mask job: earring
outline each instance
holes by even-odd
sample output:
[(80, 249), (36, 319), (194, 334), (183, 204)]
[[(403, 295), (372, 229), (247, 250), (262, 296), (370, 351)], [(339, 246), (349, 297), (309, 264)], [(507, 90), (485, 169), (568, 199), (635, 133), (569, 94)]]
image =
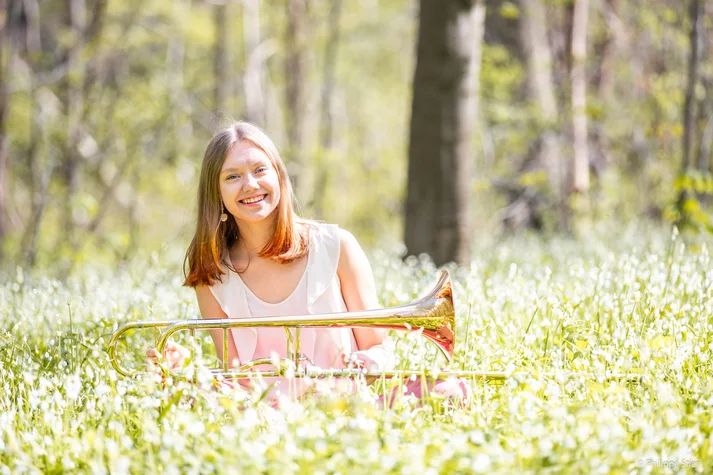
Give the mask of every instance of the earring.
[(223, 212), (220, 217), (220, 221), (222, 222), (226, 222), (228, 218), (227, 214), (224, 212)]

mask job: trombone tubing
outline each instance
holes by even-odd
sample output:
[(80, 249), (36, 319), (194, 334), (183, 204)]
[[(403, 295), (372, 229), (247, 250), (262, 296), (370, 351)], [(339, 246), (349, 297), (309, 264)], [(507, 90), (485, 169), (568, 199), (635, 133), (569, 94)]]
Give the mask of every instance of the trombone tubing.
[[(118, 360), (116, 348), (120, 338), (127, 330), (149, 328), (165, 328), (155, 343), (157, 353), (162, 356), (169, 338), (178, 331), (188, 330), (223, 329), (222, 359), (224, 372), (229, 372), (228, 351), (228, 330), (232, 328), (257, 327), (284, 327), (287, 334), (288, 353), (299, 368), (299, 328), (310, 327), (334, 328), (347, 327), (364, 327), (418, 331), (435, 343), (448, 361), (452, 358), (455, 340), (455, 316), (452, 287), (449, 272), (443, 270), (435, 287), (428, 295), (410, 304), (389, 308), (313, 315), (216, 319), (203, 319), (137, 322), (132, 322), (122, 326), (113, 335), (109, 345), (109, 353), (112, 364), (119, 373), (125, 376), (135, 374), (121, 366)], [(243, 367), (253, 366), (249, 361)], [(295, 327), (294, 335), (288, 331)]]
[(223, 370), (228, 371), (227, 351), (228, 329), (251, 327), (282, 327), (286, 329), (295, 328), (294, 343), (294, 351), (291, 344), (293, 339), (288, 331), (288, 354), (293, 352), (293, 361), (297, 366), (299, 362), (299, 329), (304, 327), (325, 328), (356, 327), (374, 327), (389, 329), (420, 331), (437, 345), (448, 361), (452, 358), (455, 340), (455, 315), (451, 280), (448, 272), (443, 270), (435, 287), (428, 295), (410, 304), (390, 308), (311, 315), (243, 318), (237, 319), (197, 319), (173, 322), (162, 332), (156, 344), (157, 352), (162, 355), (169, 338), (177, 331), (203, 329), (223, 329)]
[[(184, 320), (167, 323), (156, 344), (156, 350), (161, 356), (170, 337), (175, 333), (185, 330), (223, 329), (223, 371), (227, 371), (229, 362), (227, 357), (228, 337), (228, 330), (232, 328), (259, 327), (282, 327), (286, 329), (295, 328), (294, 350), (292, 350), (292, 338), (288, 331), (288, 349), (287, 354), (293, 357), (293, 361), (297, 364), (299, 356), (299, 330), (304, 327), (317, 328), (356, 327), (373, 327), (377, 326), (381, 328), (418, 331), (427, 331), (425, 327), (414, 327), (407, 323), (398, 323), (398, 320), (404, 320), (409, 317), (397, 311), (398, 307), (390, 309), (390, 315), (386, 318), (379, 318), (375, 312), (383, 316), (384, 310), (370, 310), (355, 312), (297, 316), (273, 317), (256, 317), (240, 319)], [(450, 362), (452, 353), (438, 344), (439, 348)]]
[(122, 367), (119, 362), (117, 352), (117, 346), (120, 339), (123, 334), (131, 330), (153, 328), (154, 330), (169, 326), (174, 323), (180, 322), (182, 320), (172, 320), (170, 321), (140, 321), (127, 323), (120, 327), (112, 336), (108, 345), (108, 352), (111, 363), (118, 373), (126, 377), (132, 376), (134, 373)]
[[(295, 377), (321, 378), (332, 377), (407, 378), (424, 376), (429, 378), (442, 380), (453, 377), (476, 380), (493, 381), (503, 381), (514, 378), (531, 376), (538, 373), (523, 371), (493, 371), (453, 370), (436, 372), (413, 370), (391, 371), (372, 371), (368, 372), (358, 368), (328, 369), (309, 365), (304, 368), (290, 372)], [(210, 322), (219, 322), (224, 329), (223, 347), (224, 355), (227, 351), (227, 339), (225, 335), (230, 327), (237, 327), (241, 325), (228, 325), (226, 319), (220, 320), (181, 320), (142, 322), (131, 322), (123, 326), (114, 333), (109, 345), (109, 352), (112, 363), (117, 372), (127, 377), (136, 374), (120, 366), (116, 354), (116, 346), (122, 334), (133, 329), (158, 328), (167, 327), (166, 334), (169, 327), (174, 332), (186, 329), (193, 329), (192, 323), (206, 324), (201, 328), (214, 328)], [(647, 377), (642, 373), (623, 373), (597, 374), (577, 372), (564, 372), (560, 373), (542, 372), (547, 377), (563, 378), (567, 379), (579, 376), (586, 376), (604, 380), (612, 380), (641, 381)], [(227, 369), (228, 362), (226, 356), (223, 360), (223, 370), (211, 369), (214, 376), (220, 376), (226, 379), (237, 379), (255, 377), (258, 373), (251, 371), (240, 371), (262, 364), (272, 364), (272, 360), (268, 358), (250, 361), (236, 370)], [(287, 376), (287, 372), (283, 370), (261, 371), (260, 376), (267, 377)], [(298, 355), (299, 349), (295, 353), (287, 352), (291, 356)], [(173, 377), (179, 375), (168, 370)], [(288, 331), (288, 343), (291, 335)], [(167, 341), (167, 337), (163, 342), (163, 347)]]
[[(568, 379), (579, 377), (592, 377), (599, 380), (608, 381), (624, 380), (630, 382), (643, 381), (647, 376), (642, 373), (588, 373), (571, 371), (567, 372), (558, 372), (498, 371), (448, 370), (435, 372), (414, 370), (382, 371), (368, 371), (356, 368), (335, 369), (312, 366), (308, 366), (302, 369), (289, 372), (277, 370), (260, 372), (260, 377), (267, 377), (292, 376), (296, 378), (316, 378), (345, 377), (354, 378), (365, 377), (378, 379), (383, 378), (391, 379), (396, 378), (417, 378), (424, 377), (428, 379), (441, 380), (452, 378), (457, 378), (486, 381), (503, 381), (534, 376), (540, 374), (549, 378)], [(215, 376), (221, 376), (225, 379), (240, 379), (254, 377), (259, 373), (240, 371), (241, 370), (224, 372), (219, 370), (212, 370)], [(270, 363), (269, 359), (265, 359), (262, 364)]]
[[(121, 336), (129, 330), (150, 328), (157, 329), (164, 328), (156, 342), (157, 353), (162, 356), (169, 338), (178, 331), (203, 329), (223, 329), (222, 370), (210, 369), (214, 375), (229, 378), (248, 378), (257, 374), (249, 370), (258, 365), (272, 363), (272, 359), (263, 359), (247, 362), (235, 370), (229, 369), (228, 352), (229, 329), (247, 327), (284, 327), (287, 338), (287, 358), (281, 360), (279, 367), (272, 371), (259, 372), (263, 377), (287, 376), (319, 378), (326, 377), (365, 377), (374, 378), (415, 377), (424, 376), (435, 379), (445, 379), (451, 377), (485, 380), (502, 380), (534, 374), (523, 371), (506, 372), (480, 371), (367, 371), (356, 368), (334, 369), (301, 364), (299, 331), (305, 327), (373, 327), (402, 330), (419, 331), (437, 345), (448, 361), (452, 359), (455, 340), (455, 318), (452, 285), (448, 272), (443, 270), (435, 287), (427, 296), (410, 304), (390, 308), (314, 315), (271, 317), (257, 317), (234, 319), (205, 319), (131, 322), (120, 327), (113, 335), (109, 344), (110, 361), (119, 374), (129, 377), (139, 372), (124, 369), (118, 361), (117, 346)], [(543, 373), (555, 377), (594, 376), (598, 379), (609, 380), (613, 379), (640, 380), (645, 376), (639, 373), (634, 374), (554, 373)], [(163, 365), (162, 369), (169, 375), (180, 376)], [(294, 335), (289, 329), (294, 328)]]

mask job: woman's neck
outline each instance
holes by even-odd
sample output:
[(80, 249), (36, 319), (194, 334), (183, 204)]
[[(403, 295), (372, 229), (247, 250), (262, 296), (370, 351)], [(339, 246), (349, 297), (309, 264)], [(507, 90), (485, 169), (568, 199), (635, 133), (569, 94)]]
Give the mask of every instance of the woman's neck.
[(238, 222), (239, 235), (238, 246), (240, 254), (244, 253), (250, 258), (255, 257), (265, 246), (269, 242), (273, 236), (275, 231), (276, 220), (270, 220), (266, 219), (258, 222), (253, 222), (249, 223), (243, 222)]

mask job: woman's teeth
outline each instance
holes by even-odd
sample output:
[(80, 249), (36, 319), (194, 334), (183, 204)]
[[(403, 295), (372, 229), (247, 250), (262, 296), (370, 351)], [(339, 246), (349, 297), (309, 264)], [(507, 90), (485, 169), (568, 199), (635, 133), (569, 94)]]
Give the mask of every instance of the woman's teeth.
[(263, 200), (265, 196), (266, 195), (262, 195), (262, 196), (255, 197), (242, 200), (240, 201), (245, 204), (250, 204), (258, 202)]

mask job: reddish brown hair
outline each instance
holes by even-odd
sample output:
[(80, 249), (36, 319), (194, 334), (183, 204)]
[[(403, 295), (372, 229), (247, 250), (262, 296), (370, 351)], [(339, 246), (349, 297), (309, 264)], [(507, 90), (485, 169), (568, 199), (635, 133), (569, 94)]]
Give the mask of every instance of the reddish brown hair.
[(195, 233), (184, 260), (185, 286), (212, 285), (226, 273), (225, 268), (235, 271), (230, 261), (229, 250), (239, 239), (239, 230), (234, 218), (230, 214), (227, 221), (221, 223), (220, 218), (224, 208), (220, 193), (219, 182), (219, 175), (228, 153), (232, 146), (241, 141), (248, 141), (260, 149), (267, 155), (278, 174), (281, 197), (277, 207), (277, 216), (274, 236), (257, 255), (264, 257), (271, 258), (280, 263), (289, 263), (305, 255), (308, 249), (308, 235), (303, 227), (299, 230), (296, 224), (308, 223), (295, 214), (293, 205), (294, 197), (291, 181), (285, 167), (284, 163), (271, 139), (258, 127), (250, 123), (241, 121), (233, 123), (214, 134), (205, 151), (200, 174), (198, 193), (198, 213)]

